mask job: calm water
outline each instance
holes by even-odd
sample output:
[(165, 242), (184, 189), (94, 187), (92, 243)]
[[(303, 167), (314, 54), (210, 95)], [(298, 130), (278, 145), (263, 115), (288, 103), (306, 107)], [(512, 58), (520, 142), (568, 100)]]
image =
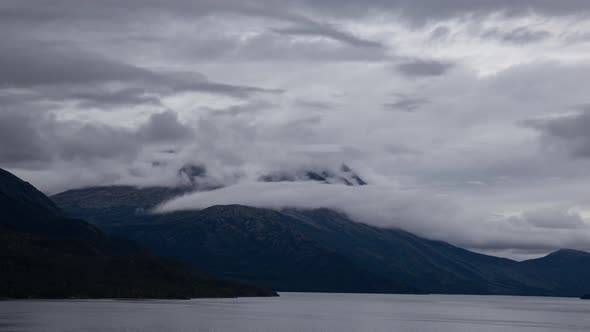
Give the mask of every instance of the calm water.
[(117, 300), (81, 301), (0, 301), (0, 331), (65, 332), (76, 331), (91, 332), (189, 332), (205, 331), (216, 332), (250, 331), (263, 332), (288, 332), (407, 331), (473, 332), (496, 331), (590, 331), (590, 302), (574, 299), (552, 298), (455, 296), (441, 296), (365, 295), (284, 293), (278, 298), (233, 299), (178, 301), (121, 301)]

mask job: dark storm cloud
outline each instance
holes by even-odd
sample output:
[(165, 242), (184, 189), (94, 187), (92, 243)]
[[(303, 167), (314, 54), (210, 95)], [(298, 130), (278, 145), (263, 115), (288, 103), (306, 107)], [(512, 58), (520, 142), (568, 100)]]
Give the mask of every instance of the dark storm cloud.
[(17, 164), (29, 162), (49, 161), (53, 159), (76, 160), (82, 160), (86, 161), (103, 158), (131, 158), (143, 148), (152, 144), (171, 142), (189, 139), (193, 133), (191, 128), (179, 122), (176, 113), (170, 111), (154, 114), (143, 124), (136, 129), (130, 129), (98, 124), (58, 120), (54, 115), (42, 110), (31, 111), (22, 109), (0, 109), (0, 164)]
[(141, 17), (147, 14), (176, 15), (191, 17), (208, 15), (216, 13), (230, 13), (251, 16), (265, 17), (294, 22), (304, 22), (308, 19), (301, 15), (302, 12), (313, 12), (331, 16), (359, 17), (368, 13), (387, 12), (399, 14), (402, 19), (420, 22), (470, 14), (488, 14), (500, 12), (509, 15), (519, 15), (533, 13), (552, 16), (571, 15), (582, 15), (590, 13), (590, 3), (585, 0), (564, 0), (560, 1), (548, 0), (474, 0), (367, 0), (362, 2), (351, 0), (326, 0), (322, 1), (302, 0), (298, 1), (284, 0), (246, 0), (242, 1), (222, 0), (213, 1), (203, 0), (192, 1), (184, 0), (150, 0), (146, 1), (132, 0), (123, 2), (117, 1), (83, 2), (72, 0), (53, 1), (50, 6), (43, 6), (31, 2), (15, 0), (5, 0), (0, 7), (0, 21), (25, 21), (33, 23), (48, 21), (80, 19), (99, 19), (103, 20), (124, 19), (133, 16)]
[(548, 0), (480, 0), (476, 1), (470, 0), (448, 0), (444, 1), (436, 0), (369, 0), (360, 2), (352, 0), (335, 0), (319, 1), (305, 0), (308, 7), (320, 10), (328, 15), (338, 15), (357, 16), (367, 12), (389, 11), (401, 14), (401, 18), (420, 23), (431, 20), (441, 19), (469, 14), (487, 15), (493, 13), (503, 13), (507, 15), (522, 15), (532, 13), (554, 16), (571, 15), (582, 15), (590, 13), (590, 3), (585, 0), (564, 0), (560, 1)]
[(534, 43), (542, 41), (552, 36), (551, 32), (544, 30), (533, 30), (523, 26), (507, 31), (503, 31), (499, 29), (492, 29), (484, 31), (481, 36), (485, 38), (495, 39), (503, 42), (517, 44), (523, 44)]
[(120, 18), (134, 15), (138, 16), (144, 14), (149, 11), (159, 11), (162, 13), (185, 12), (190, 9), (196, 13), (209, 13), (215, 10), (219, 10), (223, 8), (220, 4), (224, 1), (219, 1), (220, 6), (208, 1), (173, 1), (147, 0), (149, 1), (133, 0), (124, 2), (110, 1), (93, 2), (89, 1), (64, 0), (54, 1), (49, 5), (42, 5), (15, 0), (7, 0), (2, 2), (0, 9), (0, 18), (16, 21), (23, 21), (31, 23), (48, 21), (52, 22), (76, 19), (90, 20), (95, 19), (107, 19)]
[(430, 59), (411, 59), (411, 60), (401, 63), (396, 66), (396, 69), (403, 74), (407, 76), (423, 77), (434, 76), (439, 76), (443, 75), (453, 68), (454, 66), (452, 63)]
[(163, 16), (168, 15), (175, 15), (184, 17), (197, 18), (213, 14), (235, 14), (256, 17), (272, 18), (294, 22), (304, 22), (309, 20), (305, 17), (298, 14), (296, 10), (298, 4), (287, 1), (263, 0), (244, 0), (240, 1), (230, 0), (130, 0), (124, 2), (107, 0), (99, 2), (70, 0), (61, 0), (52, 2), (52, 6), (42, 6), (24, 3), (18, 0), (6, 0), (0, 8), (0, 17), (12, 18), (23, 21), (51, 21), (70, 20), (76, 18), (87, 20), (121, 19), (133, 16), (137, 19), (144, 18), (155, 15)]
[[(210, 81), (204, 75), (194, 72), (184, 72), (156, 71), (111, 60), (104, 57), (83, 51), (66, 44), (55, 46), (40, 42), (22, 41), (15, 44), (7, 43), (0, 45), (0, 88), (43, 88), (51, 99), (68, 98), (81, 100), (97, 106), (102, 103), (107, 104), (132, 104), (140, 101), (157, 104), (157, 98), (149, 95), (149, 91), (160, 94), (189, 91), (226, 95), (239, 98), (244, 98), (256, 93), (281, 93), (281, 90), (228, 84)], [(128, 85), (117, 91), (102, 90), (95, 85), (114, 82), (124, 83)], [(55, 86), (62, 86), (61, 90)]]
[(165, 111), (167, 112), (156, 113), (151, 116), (145, 124), (144, 124), (138, 129), (137, 134), (140, 138), (148, 142), (161, 142), (183, 140), (192, 136), (193, 132), (192, 128), (180, 123), (177, 114), (172, 111)]
[(39, 122), (45, 122), (36, 120), (30, 113), (15, 111), (8, 111), (5, 109), (0, 109), (0, 161), (4, 163), (11, 163), (23, 161), (31, 161), (42, 160), (48, 158), (48, 152), (43, 146), (43, 134), (42, 130), (46, 126)]
[(119, 63), (88, 53), (76, 49), (57, 47), (40, 42), (20, 42), (12, 40), (0, 46), (0, 87), (30, 87), (38, 85), (73, 84), (83, 84), (96, 82), (152, 79), (152, 74), (148, 71), (129, 65)]
[(548, 0), (474, 0), (367, 0), (362, 2), (351, 0), (326, 0), (322, 1), (302, 0), (297, 1), (285, 0), (245, 0), (241, 1), (225, 0), (210, 1), (206, 0), (191, 1), (187, 0), (150, 0), (146, 1), (134, 0), (124, 1), (81, 2), (73, 0), (64, 0), (53, 2), (51, 6), (41, 6), (16, 0), (6, 0), (0, 12), (0, 17), (14, 17), (36, 19), (55, 19), (75, 17), (108, 17), (108, 15), (128, 15), (152, 11), (167, 13), (207, 15), (213, 13), (225, 12), (272, 17), (280, 17), (284, 19), (299, 20), (298, 10), (313, 10), (332, 15), (358, 16), (371, 11), (389, 11), (401, 13), (406, 18), (421, 20), (441, 18), (472, 13), (486, 13), (501, 12), (512, 15), (530, 13), (536, 13), (546, 15), (568, 15), (586, 13), (590, 10), (590, 6), (586, 0), (564, 0), (560, 1)]
[(576, 157), (582, 157), (586, 158), (590, 157), (590, 110), (583, 110), (573, 114), (569, 114), (551, 118), (537, 119), (526, 121), (525, 124), (538, 130), (543, 134), (542, 140), (542, 144), (549, 148), (568, 151)]

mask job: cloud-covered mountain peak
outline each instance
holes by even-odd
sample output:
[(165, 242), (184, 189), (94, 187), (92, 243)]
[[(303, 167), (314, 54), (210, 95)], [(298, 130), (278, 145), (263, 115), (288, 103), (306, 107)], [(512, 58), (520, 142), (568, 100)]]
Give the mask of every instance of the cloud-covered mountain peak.
[(207, 170), (204, 165), (196, 164), (186, 164), (178, 170), (178, 176), (185, 182), (194, 185), (201, 179), (205, 178), (207, 175)]
[(316, 169), (312, 168), (302, 169), (298, 169), (291, 171), (284, 171), (272, 172), (259, 178), (259, 181), (264, 182), (290, 182), (311, 181), (329, 184), (341, 184), (349, 186), (360, 186), (368, 184), (363, 179), (348, 166), (344, 164), (338, 169)]

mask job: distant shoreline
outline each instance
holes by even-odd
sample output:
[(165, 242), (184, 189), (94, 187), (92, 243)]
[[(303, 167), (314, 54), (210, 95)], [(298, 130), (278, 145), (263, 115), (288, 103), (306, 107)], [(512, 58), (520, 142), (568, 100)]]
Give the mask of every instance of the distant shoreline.
[(139, 302), (148, 301), (185, 301), (205, 299), (228, 299), (251, 298), (273, 298), (280, 297), (279, 293), (274, 293), (277, 295), (267, 296), (226, 296), (228, 297), (220, 296), (205, 297), (183, 298), (148, 298), (103, 298), (81, 297), (80, 298), (70, 297), (42, 298), (29, 297), (23, 298), (5, 298), (0, 297), (0, 302), (15, 301), (102, 301), (100, 300), (109, 301), (135, 301)]

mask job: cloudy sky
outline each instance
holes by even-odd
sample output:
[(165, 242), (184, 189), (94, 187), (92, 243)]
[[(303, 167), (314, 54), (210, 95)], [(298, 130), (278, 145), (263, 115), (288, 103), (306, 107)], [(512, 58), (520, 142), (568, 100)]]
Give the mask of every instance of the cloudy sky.
[[(0, 164), (50, 194), (76, 187), (113, 184), (172, 185), (178, 181), (178, 169), (187, 163), (205, 165), (211, 179), (228, 187), (219, 191), (194, 195), (168, 205), (167, 210), (223, 203), (239, 203), (270, 207), (323, 205), (343, 209), (360, 221), (402, 228), (484, 252), (518, 258), (539, 255), (561, 247), (590, 249), (590, 2), (586, 0), (364, 0), (274, 0), (157, 0), (97, 1), (62, 0), (44, 1), (2, 0), (0, 10)], [(254, 183), (260, 175), (278, 170), (338, 168), (345, 161), (371, 185), (362, 188), (291, 183), (269, 184)]]

